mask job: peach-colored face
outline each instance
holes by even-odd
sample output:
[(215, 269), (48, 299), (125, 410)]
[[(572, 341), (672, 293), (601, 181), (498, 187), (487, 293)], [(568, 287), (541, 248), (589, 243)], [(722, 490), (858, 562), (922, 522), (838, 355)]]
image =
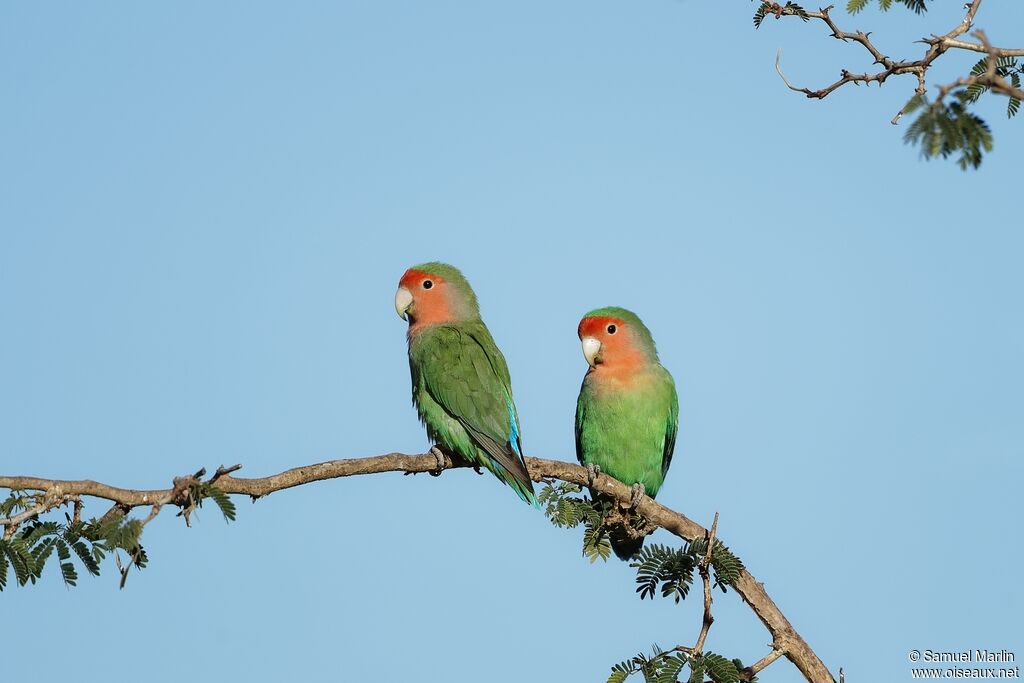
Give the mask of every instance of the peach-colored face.
[(644, 354), (637, 346), (628, 324), (623, 320), (610, 316), (595, 316), (582, 319), (578, 328), (578, 334), (584, 348), (584, 353), (593, 370), (618, 375), (627, 375), (645, 362)]
[[(448, 283), (442, 277), (414, 269), (408, 269), (400, 280), (396, 301), (409, 299), (404, 311), (399, 311), (400, 315), (407, 316), (410, 322), (410, 330), (428, 325), (446, 322), (453, 319), (453, 314)], [(403, 290), (409, 295), (402, 295)]]

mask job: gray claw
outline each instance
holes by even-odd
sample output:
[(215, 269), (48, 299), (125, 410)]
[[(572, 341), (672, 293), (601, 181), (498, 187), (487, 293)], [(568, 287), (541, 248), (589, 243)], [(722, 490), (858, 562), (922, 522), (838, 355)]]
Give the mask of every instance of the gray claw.
[(645, 487), (643, 483), (637, 482), (632, 485), (631, 490), (631, 500), (629, 508), (631, 512), (635, 511), (645, 494)]
[(430, 451), (435, 457), (437, 464), (437, 469), (429, 473), (433, 476), (439, 476), (445, 468), (446, 464), (446, 456), (437, 446), (433, 446)]
[(585, 467), (587, 471), (588, 485), (592, 487), (595, 481), (601, 472), (601, 470), (599, 466), (595, 464), (587, 464)]

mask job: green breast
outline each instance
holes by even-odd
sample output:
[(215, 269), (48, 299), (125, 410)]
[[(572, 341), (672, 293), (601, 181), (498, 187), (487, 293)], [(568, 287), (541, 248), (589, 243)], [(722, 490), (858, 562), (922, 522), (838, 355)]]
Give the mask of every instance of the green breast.
[(577, 455), (581, 463), (598, 465), (601, 470), (628, 485), (642, 482), (648, 495), (653, 497), (661, 487), (674, 439), (676, 400), (675, 390), (670, 375), (659, 365), (648, 373), (636, 378), (632, 383), (602, 382), (589, 373), (582, 386), (577, 407)]

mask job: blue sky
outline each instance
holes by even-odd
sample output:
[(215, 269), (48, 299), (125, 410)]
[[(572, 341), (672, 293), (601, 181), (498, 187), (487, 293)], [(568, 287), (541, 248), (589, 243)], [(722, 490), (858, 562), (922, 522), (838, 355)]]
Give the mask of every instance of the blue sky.
[[(773, 71), (777, 46), (790, 81), (812, 87), (832, 82), (840, 68), (869, 69), (863, 50), (828, 39), (821, 25), (769, 20), (755, 33), (750, 2), (683, 2), (9, 3), (0, 10), (0, 277), (0, 467), (5, 473), (100, 480), (131, 487), (159, 487), (182, 473), (239, 462), (250, 477), (329, 459), (427, 448), (410, 403), (403, 323), (394, 316), (392, 294), (406, 266), (438, 258), (460, 266), (478, 291), (485, 317), (511, 368), (527, 453), (571, 461), (573, 406), (585, 366), (574, 330), (581, 314), (600, 305), (625, 305), (643, 316), (680, 388), (681, 426), (674, 464), (658, 500), (706, 524), (719, 511), (719, 531), (826, 663), (856, 681), (909, 679), (909, 649), (1022, 649), (1020, 587), (1010, 579), (1024, 559), (1020, 536), (1024, 382), (1019, 171), (1022, 124), (1005, 120), (1003, 99), (981, 105), (996, 134), (996, 148), (976, 174), (919, 159), (889, 122), (915, 84), (894, 78), (881, 89), (849, 87), (818, 103), (788, 92)], [(639, 602), (630, 568), (619, 562), (590, 566), (579, 554), (579, 533), (556, 529), (491, 478), (459, 470), (438, 478), (385, 475), (322, 483), (240, 504), (237, 524), (205, 508), (191, 530), (166, 513), (145, 530), (152, 565), (118, 592), (113, 569), (68, 591), (52, 572), (38, 586), (4, 591), (9, 677), (86, 662), (93, 680), (144, 668), (150, 681), (178, 681), (181, 667), (197, 667), (196, 680), (603, 680), (612, 664), (650, 646), (693, 642), (699, 629), (699, 603)], [(953, 2), (920, 19), (905, 11), (834, 14), (842, 27), (870, 29), (884, 51), (912, 58), (914, 38), (947, 31), (962, 16)], [(732, 593), (717, 597), (708, 648), (752, 662), (768, 651), (769, 635)], [(978, 23), (998, 45), (1018, 39), (1024, 13), (1012, 3), (985, 3)], [(937, 66), (936, 80), (953, 80), (975, 60), (952, 54)], [(762, 674), (766, 683), (796, 680), (796, 670), (782, 661)]]

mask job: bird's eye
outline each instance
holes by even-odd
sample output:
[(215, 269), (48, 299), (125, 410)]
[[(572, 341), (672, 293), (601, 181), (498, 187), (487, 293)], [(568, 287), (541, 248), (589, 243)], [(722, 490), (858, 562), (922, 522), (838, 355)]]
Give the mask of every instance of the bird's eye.
[(433, 281), (428, 279), (423, 281), (422, 286), (425, 289), (431, 289), (433, 286)]
[(617, 330), (617, 326), (614, 324), (609, 324), (606, 329), (608, 334), (615, 334)]

